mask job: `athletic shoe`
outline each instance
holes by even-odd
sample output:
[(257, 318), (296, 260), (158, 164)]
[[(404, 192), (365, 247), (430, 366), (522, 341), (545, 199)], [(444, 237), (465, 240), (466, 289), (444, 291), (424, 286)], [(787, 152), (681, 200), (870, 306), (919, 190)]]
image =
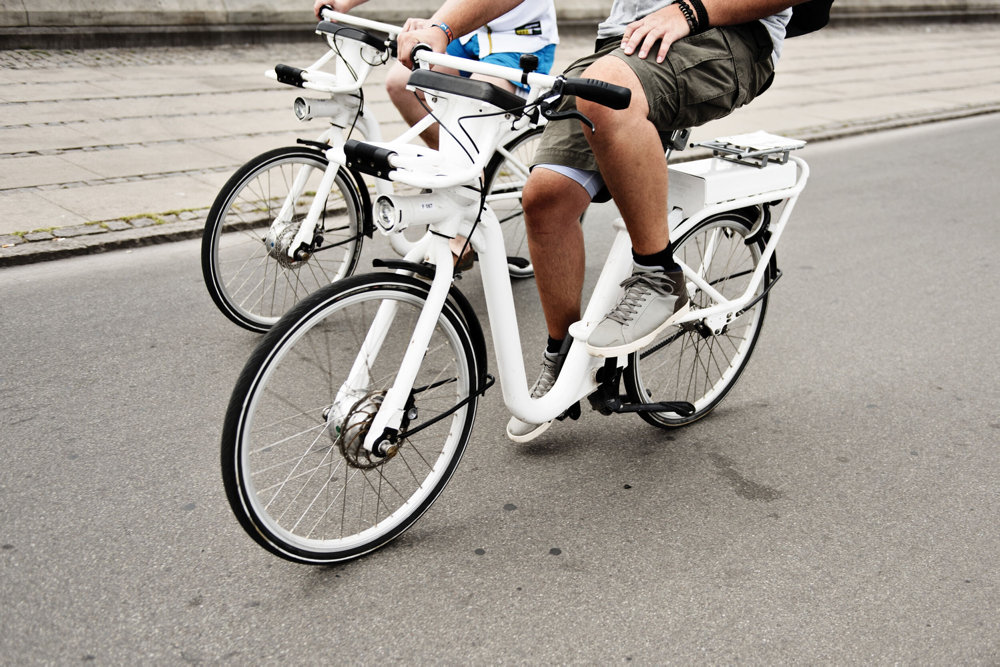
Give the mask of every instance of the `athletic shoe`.
[[(545, 351), (543, 358), (541, 373), (533, 386), (530, 394), (533, 399), (543, 396), (549, 391), (555, 382), (564, 355)], [(522, 443), (530, 441), (543, 433), (552, 424), (551, 420), (541, 424), (534, 424), (523, 421), (512, 416), (508, 423), (506, 431), (509, 439), (515, 442)]]
[(618, 356), (636, 351), (652, 342), (658, 334), (689, 311), (689, 303), (684, 276), (681, 271), (666, 272), (661, 269), (650, 269), (634, 265), (633, 274), (620, 284), (625, 291), (621, 300), (596, 327), (587, 340), (588, 351), (592, 356), (605, 357)]

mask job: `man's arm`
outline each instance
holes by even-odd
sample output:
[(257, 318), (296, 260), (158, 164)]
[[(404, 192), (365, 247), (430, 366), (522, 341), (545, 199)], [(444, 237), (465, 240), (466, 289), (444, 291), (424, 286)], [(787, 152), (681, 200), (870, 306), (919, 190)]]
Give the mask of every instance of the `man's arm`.
[[(448, 0), (436, 11), (430, 20), (431, 24), (443, 24), (451, 29), (452, 38), (467, 34), (475, 30), (520, 4), (524, 0)], [(404, 65), (412, 66), (410, 55), (413, 47), (420, 43), (429, 44), (435, 51), (444, 52), (450, 37), (439, 27), (432, 25), (421, 29), (402, 33), (397, 39), (399, 59)]]
[(702, 0), (712, 26), (722, 26), (735, 25), (768, 17), (790, 7), (805, 1), (806, 0), (747, 0), (743, 1), (735, 0)]
[[(660, 46), (656, 56), (658, 62), (662, 62), (672, 43), (690, 33), (690, 28), (678, 5), (673, 3), (627, 26), (622, 41), (622, 47), (626, 54), (630, 54), (637, 50), (639, 58), (646, 58), (656, 41), (660, 39)], [(702, 0), (710, 26), (718, 26), (734, 25), (764, 18), (805, 0)], [(699, 26), (704, 30), (709, 26)]]

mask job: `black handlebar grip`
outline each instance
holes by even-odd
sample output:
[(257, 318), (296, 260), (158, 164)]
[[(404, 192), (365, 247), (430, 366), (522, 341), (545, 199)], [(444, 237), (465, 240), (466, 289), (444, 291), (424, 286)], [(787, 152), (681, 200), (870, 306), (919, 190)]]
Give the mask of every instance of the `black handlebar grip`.
[(281, 64), (279, 64), (274, 67), (278, 82), (298, 87), (304, 87), (303, 69)]
[[(424, 43), (419, 43), (413, 47), (409, 55), (410, 60), (412, 64), (412, 69), (417, 70), (419, 67), (419, 65), (414, 58), (415, 55), (422, 51), (434, 52), (433, 50), (428, 44)], [(397, 55), (398, 58), (398, 52)]]
[(573, 95), (618, 110), (624, 109), (629, 106), (631, 98), (631, 89), (598, 80), (572, 78), (565, 81), (562, 90), (564, 94)]
[(415, 55), (422, 51), (426, 51), (433, 52), (433, 50), (428, 44), (424, 43), (418, 43), (412, 48), (410, 55), (411, 61)]

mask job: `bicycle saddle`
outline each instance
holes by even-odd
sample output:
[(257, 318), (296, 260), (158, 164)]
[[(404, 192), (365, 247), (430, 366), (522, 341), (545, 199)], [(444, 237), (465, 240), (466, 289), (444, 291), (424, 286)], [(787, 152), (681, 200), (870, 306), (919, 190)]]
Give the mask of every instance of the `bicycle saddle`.
[(508, 111), (522, 110), (526, 102), (522, 98), (491, 83), (441, 73), (426, 69), (418, 69), (412, 73), (408, 81), (408, 85), (423, 90), (437, 91), (472, 98), (480, 99), (498, 108)]

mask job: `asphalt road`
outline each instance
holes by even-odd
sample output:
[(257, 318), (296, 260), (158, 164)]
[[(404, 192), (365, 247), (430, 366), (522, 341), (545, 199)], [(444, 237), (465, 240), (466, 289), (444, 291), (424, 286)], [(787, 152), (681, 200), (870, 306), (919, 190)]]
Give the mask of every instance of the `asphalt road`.
[[(515, 447), (501, 434), (507, 418), (497, 389), (486, 395), (467, 457), (437, 505), (396, 543), (357, 562), (327, 569), (289, 564), (262, 551), (240, 530), (225, 501), (218, 466), (218, 438), (229, 392), (257, 337), (234, 327), (215, 310), (201, 282), (196, 241), (0, 270), (0, 591), (0, 655), (9, 663), (370, 663), (381, 661), (448, 663), (849, 663), (996, 664), (1000, 659), (1000, 530), (1000, 356), (997, 352), (1000, 229), (993, 196), (1000, 115), (807, 146), (813, 176), (778, 254), (785, 276), (775, 289), (761, 343), (740, 385), (710, 418), (684, 430), (664, 434), (632, 416), (585, 414), (579, 422), (557, 424), (536, 443)], [(521, 284), (528, 338), (542, 339), (531, 282)], [(475, 303), (482, 300), (475, 271), (462, 282)]]

